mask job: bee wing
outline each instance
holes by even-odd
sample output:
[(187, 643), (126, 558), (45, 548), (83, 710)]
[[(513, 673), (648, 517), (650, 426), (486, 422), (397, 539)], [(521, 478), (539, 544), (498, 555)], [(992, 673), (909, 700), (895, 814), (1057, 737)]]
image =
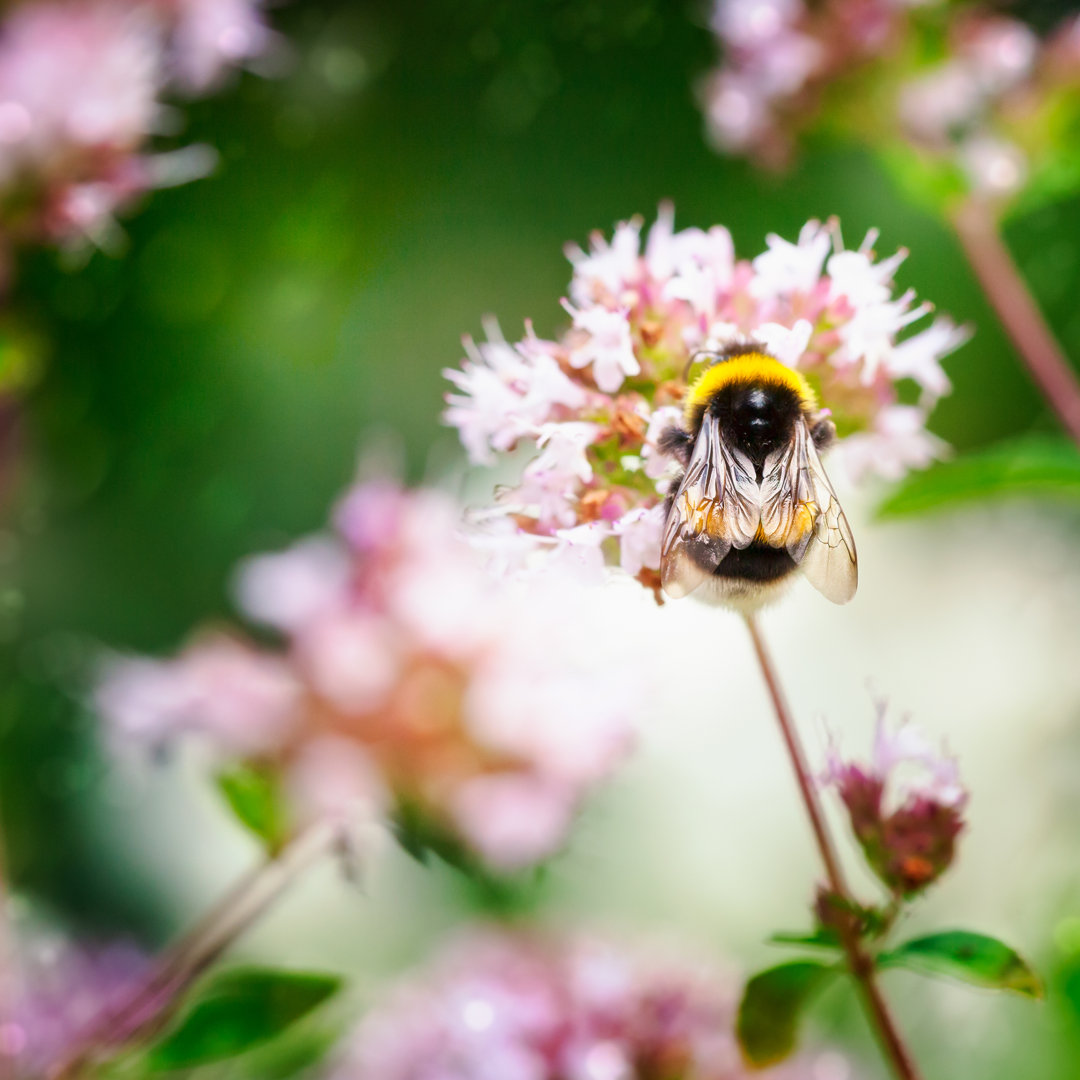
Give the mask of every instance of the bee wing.
[(854, 541), (849, 525), (822, 464), (807, 425), (799, 421), (791, 444), (769, 455), (763, 470), (761, 524), (763, 534), (772, 545), (785, 547), (815, 588), (834, 603), (846, 603), (854, 596), (857, 585), (857, 559)]
[(757, 532), (760, 516), (759, 496), (752, 463), (740, 452), (725, 442), (715, 419), (705, 415), (685, 473), (675, 494), (665, 525), (661, 551), (661, 580), (664, 590), (675, 599), (693, 591), (709, 577), (732, 547), (743, 548), (748, 546)]

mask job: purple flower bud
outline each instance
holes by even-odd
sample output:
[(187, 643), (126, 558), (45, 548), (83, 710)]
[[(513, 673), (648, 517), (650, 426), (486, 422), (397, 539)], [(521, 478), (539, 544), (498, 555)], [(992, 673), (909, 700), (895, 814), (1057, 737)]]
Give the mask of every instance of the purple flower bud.
[(834, 747), (830, 751), (827, 768), (821, 779), (822, 786), (835, 788), (847, 809), (852, 829), (873, 871), (896, 895), (908, 896), (920, 892), (938, 878), (954, 860), (956, 840), (964, 826), (962, 814), (968, 793), (960, 786), (955, 759), (937, 754), (917, 731), (904, 723), (890, 733), (884, 718), (885, 706), (880, 704), (872, 763), (867, 765), (842, 760)]

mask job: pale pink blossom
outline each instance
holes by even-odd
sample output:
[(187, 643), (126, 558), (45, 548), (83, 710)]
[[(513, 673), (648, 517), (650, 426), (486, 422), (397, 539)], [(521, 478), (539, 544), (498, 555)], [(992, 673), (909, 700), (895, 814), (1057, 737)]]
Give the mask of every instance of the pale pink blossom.
[[(743, 1080), (752, 1074), (742, 1059), (734, 1034), (738, 987), (731, 974), (640, 948), (633, 949), (594, 938), (474, 930), (453, 943), (429, 968), (396, 986), (365, 1018), (345, 1045), (331, 1074), (333, 1080), (452, 1080), (632, 1080), (660, 1075), (698, 1080)], [(832, 1053), (802, 1055), (768, 1074), (776, 1080), (851, 1080), (854, 1075), (842, 1058)]]
[(680, 423), (682, 419), (682, 409), (677, 406), (661, 406), (652, 412), (644, 438), (641, 454), (645, 475), (654, 480), (660, 480), (675, 463), (675, 459), (659, 450), (657, 442), (664, 431)]
[(225, 67), (254, 57), (266, 48), (270, 37), (253, 0), (42, 0), (7, 6), (0, 29), (0, 200), (18, 208), (3, 225), (7, 243), (112, 244), (118, 232), (115, 217), (149, 189), (176, 185), (208, 174), (215, 160), (205, 147), (188, 147), (185, 152), (150, 153), (149, 140), (176, 128), (161, 100), (182, 82), (192, 92), (212, 89)]
[(499, 871), (515, 871), (537, 863), (555, 854), (569, 830), (576, 808), (576, 799), (571, 789), (531, 774), (498, 773), (476, 776), (466, 781), (452, 796), (451, 812), (458, 828), (488, 865)]
[(123, 941), (75, 941), (54, 928), (18, 917), (13, 924), (17, 932), (7, 945), (13, 949), (12, 962), (18, 977), (5, 983), (5, 1014), (0, 1020), (0, 1059), (14, 1062), (18, 1075), (45, 1076), (77, 1047), (88, 1026), (109, 1009), (125, 1000), (133, 985), (149, 971), (150, 959), (134, 943)]
[(301, 816), (314, 820), (333, 819), (347, 825), (364, 825), (381, 819), (392, 806), (392, 799), (384, 778), (374, 758), (355, 741), (341, 736), (329, 735), (311, 739), (301, 747), (289, 771), (288, 788)]
[(184, 89), (191, 93), (203, 94), (219, 85), (227, 71), (265, 54), (273, 43), (273, 35), (264, 18), (262, 0), (155, 0), (172, 24), (170, 58), (173, 76)]
[(802, 227), (797, 241), (793, 243), (775, 234), (769, 234), (766, 238), (767, 250), (755, 258), (752, 263), (755, 275), (749, 286), (750, 294), (759, 300), (771, 300), (786, 294), (810, 294), (820, 279), (827, 259), (832, 248), (832, 236), (818, 221), (811, 221)]
[[(125, 659), (109, 665), (95, 698), (115, 742), (164, 746), (198, 733), (227, 758), (258, 758), (260, 766), (280, 769), (298, 821), (322, 814), (344, 819), (387, 818), (400, 805), (499, 870), (515, 869), (556, 853), (590, 791), (615, 769), (630, 747), (633, 719), (640, 707), (640, 680), (623, 661), (600, 665), (595, 644), (611, 631), (583, 576), (568, 574), (553, 550), (543, 567), (520, 568), (510, 577), (491, 574), (490, 533), (474, 548), (454, 501), (435, 491), (409, 492), (379, 479), (358, 484), (335, 507), (336, 533), (309, 538), (280, 553), (247, 559), (238, 577), (237, 592), (247, 614), (279, 631), (281, 645), (260, 651), (231, 636), (203, 637), (172, 660)], [(573, 422), (550, 436), (572, 446), (559, 461), (578, 477), (589, 425)], [(577, 537), (555, 537), (551, 546), (577, 547)]]
[(870, 430), (854, 433), (843, 440), (837, 451), (849, 476), (857, 483), (875, 475), (891, 482), (901, 479), (910, 471), (922, 469), (947, 456), (949, 448), (945, 442), (926, 429), (923, 411), (915, 406), (891, 405), (878, 414)]
[(969, 327), (956, 325), (949, 317), (938, 317), (929, 327), (900, 341), (892, 350), (888, 363), (890, 375), (895, 378), (910, 378), (918, 384), (931, 403), (950, 392), (951, 385), (941, 366), (942, 359), (969, 340), (972, 332)]
[(898, 116), (911, 135), (929, 142), (945, 142), (952, 133), (970, 123), (977, 115), (982, 103), (982, 94), (976, 75), (967, 64), (954, 60), (909, 81), (902, 87), (898, 101)]
[(620, 541), (620, 568), (635, 577), (644, 569), (659, 570), (660, 546), (664, 523), (663, 506), (652, 507), (639, 507), (629, 511), (615, 523), (614, 530)]
[(122, 657), (107, 661), (95, 694), (95, 705), (111, 724), (114, 741), (157, 748), (174, 740), (180, 734), (200, 735), (229, 754), (259, 754), (278, 746), (294, 723), (301, 688), (285, 661), (271, 654), (260, 652), (234, 638), (217, 635), (196, 641), (172, 661)]
[(234, 592), (239, 608), (252, 619), (286, 632), (297, 633), (334, 607), (347, 586), (351, 571), (347, 555), (340, 545), (321, 536), (300, 542), (285, 551), (251, 557), (242, 561), (235, 576)]
[(633, 342), (626, 312), (599, 307), (575, 309), (566, 301), (564, 306), (573, 319), (573, 326), (580, 334), (579, 338), (570, 348), (568, 359), (571, 366), (579, 369), (589, 367), (599, 390), (613, 394), (619, 389), (626, 377), (638, 374), (640, 369), (633, 347)]
[(966, 138), (959, 144), (957, 152), (959, 162), (968, 178), (973, 190), (986, 195), (997, 197), (1007, 196), (1018, 192), (1028, 178), (1029, 166), (1027, 155), (1016, 143), (987, 133), (979, 133)]
[(541, 425), (561, 406), (570, 409), (580, 408), (586, 400), (585, 391), (564, 374), (552, 356), (533, 346), (529, 338), (517, 346), (508, 345), (492, 320), (487, 326), (489, 341), (478, 343), (467, 337), (464, 341), (467, 357), (460, 370), (446, 369), (443, 373), (462, 393), (448, 396), (444, 419), (459, 429), (473, 464), (488, 464), (494, 460), (493, 451), (508, 451), (528, 432)]
[(582, 307), (598, 303), (617, 303), (624, 289), (632, 286), (639, 270), (640, 233), (643, 223), (642, 219), (636, 218), (617, 225), (610, 243), (599, 230), (591, 235), (588, 253), (575, 243), (567, 245), (565, 252), (574, 269), (570, 292), (572, 302)]

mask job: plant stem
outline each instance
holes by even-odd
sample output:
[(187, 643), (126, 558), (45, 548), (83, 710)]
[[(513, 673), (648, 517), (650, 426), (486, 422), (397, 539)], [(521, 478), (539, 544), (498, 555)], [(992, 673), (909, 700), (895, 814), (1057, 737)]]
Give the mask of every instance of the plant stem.
[[(767, 686), (823, 863), (831, 892), (846, 906), (853, 904), (852, 896), (845, 881), (825, 820), (802, 746), (799, 740), (793, 717), (782, 691), (777, 673), (754, 616), (746, 615), (746, 621), (758, 661)], [(858, 986), (878, 1041), (898, 1080), (920, 1080), (920, 1074), (897, 1028), (877, 983), (872, 958), (864, 949), (855, 931), (841, 922), (840, 934), (850, 971)]]
[(1073, 440), (1080, 445), (1080, 381), (1038, 307), (1001, 236), (996, 215), (984, 200), (969, 198), (952, 214), (952, 223), (968, 260), (989, 300), (1017, 350), (1046, 399)]
[(310, 866), (332, 850), (341, 838), (340, 826), (323, 820), (301, 832), (278, 852), (246, 874), (186, 934), (160, 956), (150, 973), (117, 1005), (109, 1009), (93, 1023), (75, 1048), (49, 1072), (49, 1080), (73, 1080), (101, 1057), (123, 1045), (147, 1039), (167, 1023), (179, 1005), (184, 990), (232, 945)]

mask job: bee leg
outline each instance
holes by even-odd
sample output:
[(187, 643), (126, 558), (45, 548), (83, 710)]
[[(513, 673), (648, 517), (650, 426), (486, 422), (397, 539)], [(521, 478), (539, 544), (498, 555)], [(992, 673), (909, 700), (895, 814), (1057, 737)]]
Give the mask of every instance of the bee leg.
[(836, 441), (836, 428), (834, 422), (827, 416), (815, 420), (810, 427), (810, 432), (815, 448), (819, 451), (824, 451)]
[(657, 447), (660, 452), (675, 458), (684, 468), (688, 465), (693, 448), (694, 440), (690, 433), (674, 425), (661, 432), (657, 441)]
[(670, 516), (675, 501), (676, 495), (681, 485), (684, 474), (682, 471), (672, 479), (671, 484), (665, 497), (664, 506), (664, 521), (666, 523)]

